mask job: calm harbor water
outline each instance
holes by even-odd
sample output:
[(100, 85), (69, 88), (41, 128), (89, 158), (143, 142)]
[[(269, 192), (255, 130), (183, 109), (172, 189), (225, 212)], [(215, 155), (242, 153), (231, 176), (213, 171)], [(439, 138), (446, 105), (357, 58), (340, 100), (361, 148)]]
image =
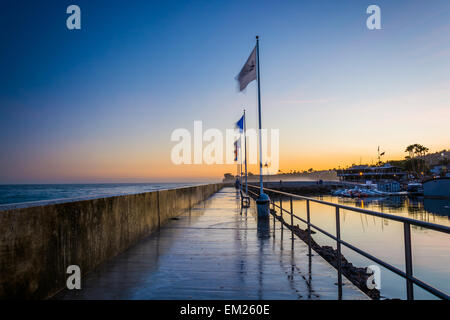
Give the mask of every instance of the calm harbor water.
[[(404, 254), (403, 227), (402, 223), (366, 215), (346, 210), (341, 210), (341, 235), (342, 239), (405, 271)], [(413, 272), (416, 277), (435, 287), (448, 293), (450, 292), (450, 235), (417, 227), (412, 226), (412, 238)], [(321, 196), (321, 200), (353, 206), (434, 223), (443, 225), (450, 226), (450, 200), (397, 197), (356, 199), (327, 196)], [(385, 268), (381, 268), (381, 295), (386, 298), (406, 298), (406, 287), (405, 280)], [(315, 203), (310, 203), (312, 223), (335, 235), (335, 210), (331, 207)], [(365, 267), (376, 264), (344, 246), (342, 250), (344, 256), (357, 267)], [(295, 214), (306, 219), (306, 202), (301, 200), (295, 200), (293, 204)], [(321, 245), (328, 245), (336, 248), (335, 241), (318, 232), (312, 236)], [(433, 299), (434, 297), (415, 285), (415, 299)], [(300, 220), (296, 220), (300, 227), (305, 229), (305, 226)], [(288, 207), (290, 203), (286, 199), (283, 207)]]
[(110, 183), (105, 184), (41, 184), (19, 185), (0, 185), (0, 207), (7, 205), (22, 203), (29, 203), (39, 201), (43, 204), (49, 201), (94, 198), (105, 197), (117, 195), (141, 193), (162, 189), (168, 189), (186, 186), (198, 185), (198, 183), (120, 183), (116, 184)]

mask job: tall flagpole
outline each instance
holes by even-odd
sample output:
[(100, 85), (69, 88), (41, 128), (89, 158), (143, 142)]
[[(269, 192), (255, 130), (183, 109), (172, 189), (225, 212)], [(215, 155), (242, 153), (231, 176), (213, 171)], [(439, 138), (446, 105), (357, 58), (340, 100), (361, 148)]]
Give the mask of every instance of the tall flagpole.
[(261, 116), (261, 108), (260, 87), (260, 76), (259, 55), (259, 38), (260, 37), (256, 36), (256, 48), (257, 70), (257, 84), (258, 90), (257, 88), (258, 94), (258, 106), (259, 128), (259, 151), (260, 159), (259, 163), (260, 167), (260, 194), (263, 194), (263, 181), (262, 177), (263, 177), (262, 155), (262, 136), (261, 129), (262, 131)]
[(256, 36), (256, 49), (257, 71), (258, 95), (258, 105), (259, 127), (259, 131), (260, 163), (260, 194), (257, 200), (256, 199), (257, 205), (258, 218), (262, 219), (261, 221), (268, 219), (269, 215), (270, 208), (270, 199), (268, 195), (264, 193), (263, 182), (263, 177), (262, 154), (262, 133), (261, 108), (260, 85), (260, 76), (259, 53), (259, 38), (260, 37)]
[(245, 165), (245, 190), (246, 196), (248, 193), (248, 188), (247, 184), (248, 180), (247, 173), (247, 150), (246, 143), (247, 139), (246, 134), (246, 119), (245, 108), (244, 111), (244, 125), (243, 123), (244, 131), (244, 141)]

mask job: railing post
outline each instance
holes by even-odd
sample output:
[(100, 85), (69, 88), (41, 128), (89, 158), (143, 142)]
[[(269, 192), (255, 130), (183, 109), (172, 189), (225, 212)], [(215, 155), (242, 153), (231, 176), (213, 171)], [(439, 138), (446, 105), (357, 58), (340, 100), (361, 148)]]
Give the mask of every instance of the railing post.
[[(406, 222), (404, 222), (404, 234), (405, 256), (405, 264), (406, 274), (408, 277), (412, 277), (413, 275), (412, 260), (411, 237), (410, 224)], [(414, 300), (414, 297), (413, 282), (407, 278), (406, 281), (407, 295), (407, 299), (410, 300)]]
[(290, 199), (290, 205), (291, 221), (291, 228), (293, 228), (293, 200), (291, 196)]
[(275, 231), (276, 225), (276, 214), (275, 199), (273, 200), (274, 206), (273, 221), (273, 236), (275, 239), (275, 235), (276, 229)]
[(336, 228), (337, 248), (337, 253), (338, 257), (337, 257), (338, 277), (338, 292), (339, 300), (343, 299), (342, 298), (342, 276), (341, 269), (342, 259), (341, 250), (341, 246), (340, 239), (341, 241), (340, 232), (340, 216), (339, 207), (336, 207)]
[(294, 236), (293, 221), (293, 215), (294, 217), (293, 210), (293, 200), (291, 195), (290, 200), (290, 206), (291, 222), (291, 239), (294, 240)]
[[(282, 200), (282, 196), (280, 196), (280, 218), (283, 219), (283, 215)], [(280, 224), (283, 226), (283, 223)]]
[(311, 225), (310, 214), (310, 204), (309, 200), (306, 200), (307, 212), (307, 220), (308, 226), (307, 224), (308, 236), (308, 256), (313, 256), (312, 252), (311, 243), (311, 230), (310, 223)]

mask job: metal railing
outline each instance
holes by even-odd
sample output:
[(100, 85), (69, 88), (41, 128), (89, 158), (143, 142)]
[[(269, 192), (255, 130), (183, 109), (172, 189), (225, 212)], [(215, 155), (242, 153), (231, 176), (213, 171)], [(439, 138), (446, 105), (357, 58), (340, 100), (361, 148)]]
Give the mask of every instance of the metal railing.
[[(291, 216), (291, 227), (293, 227), (293, 221), (294, 217), (301, 221), (307, 225), (308, 239), (308, 255), (312, 256), (311, 241), (311, 227), (336, 241), (337, 251), (337, 266), (338, 276), (339, 298), (342, 298), (342, 272), (341, 267), (342, 263), (341, 246), (342, 245), (373, 261), (407, 280), (406, 281), (407, 300), (414, 300), (414, 289), (413, 284), (415, 284), (433, 295), (442, 299), (449, 300), (450, 296), (441, 290), (437, 289), (413, 276), (412, 248), (411, 243), (411, 225), (417, 226), (436, 231), (450, 234), (450, 227), (394, 215), (353, 207), (325, 201), (298, 195), (267, 188), (263, 190), (279, 195), (280, 205), (275, 204), (275, 199), (271, 198), (271, 204), (276, 216), (276, 208), (280, 208), (280, 217), (285, 212)], [(404, 235), (405, 272), (392, 265), (341, 239), (340, 228), (340, 209), (352, 211), (373, 216), (387, 219), (403, 223)], [(336, 236), (311, 223), (310, 212), (310, 202), (312, 202), (335, 207), (336, 231)], [(306, 200), (306, 220), (294, 214), (292, 200), (297, 199)], [(282, 197), (288, 197), (290, 200), (290, 212), (282, 207)], [(248, 185), (249, 188), (260, 189), (256, 186)], [(260, 194), (249, 190), (250, 193), (257, 196)]]

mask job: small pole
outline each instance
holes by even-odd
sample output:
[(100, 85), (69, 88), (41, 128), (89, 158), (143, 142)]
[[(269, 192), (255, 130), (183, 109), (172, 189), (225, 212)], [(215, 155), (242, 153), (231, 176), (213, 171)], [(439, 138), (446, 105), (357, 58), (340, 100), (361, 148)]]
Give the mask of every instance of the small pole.
[(248, 187), (247, 182), (248, 184), (247, 166), (247, 148), (246, 143), (247, 139), (246, 134), (246, 112), (244, 108), (244, 140), (245, 158), (245, 192), (247, 196), (248, 194)]
[(239, 138), (239, 150), (240, 166), (240, 183), (241, 199), (241, 203), (242, 201), (242, 173), (243, 175), (242, 166), (243, 162), (242, 149), (242, 140), (243, 139)]
[(337, 257), (338, 277), (338, 299), (342, 301), (342, 280), (341, 263), (342, 265), (341, 256), (341, 246), (340, 239), (341, 241), (340, 234), (340, 216), (339, 207), (336, 207), (336, 228), (337, 248), (337, 253), (338, 257)]
[(294, 217), (293, 210), (293, 200), (291, 195), (290, 200), (290, 204), (291, 220), (291, 230), (292, 240), (294, 239), (294, 235), (293, 222), (293, 215)]
[[(276, 211), (274, 211), (273, 216), (273, 223), (274, 227), (273, 232), (273, 236), (275, 239), (275, 234), (276, 218)], [(274, 204), (275, 206), (275, 202), (274, 200)]]
[(283, 219), (283, 215), (282, 200), (282, 196), (280, 196), (280, 218)]
[(291, 195), (290, 200), (290, 205), (291, 221), (291, 227), (293, 227), (293, 200)]
[(312, 252), (311, 243), (311, 231), (310, 222), (311, 224), (310, 217), (310, 205), (309, 200), (306, 200), (307, 212), (307, 220), (308, 226), (307, 224), (308, 232), (308, 256), (313, 256)]
[[(412, 260), (411, 239), (410, 224), (406, 222), (404, 224), (404, 232), (405, 254), (405, 262), (406, 274), (408, 277), (412, 277), (413, 275)], [(407, 299), (410, 300), (414, 300), (414, 293), (413, 282), (407, 278), (406, 281), (407, 295)]]
[[(236, 179), (240, 178), (239, 177), (239, 162), (237, 153), (238, 151), (237, 144), (236, 144), (235, 148), (236, 152), (236, 156), (235, 159), (237, 167), (236, 170)], [(237, 143), (237, 141), (235, 142)]]

